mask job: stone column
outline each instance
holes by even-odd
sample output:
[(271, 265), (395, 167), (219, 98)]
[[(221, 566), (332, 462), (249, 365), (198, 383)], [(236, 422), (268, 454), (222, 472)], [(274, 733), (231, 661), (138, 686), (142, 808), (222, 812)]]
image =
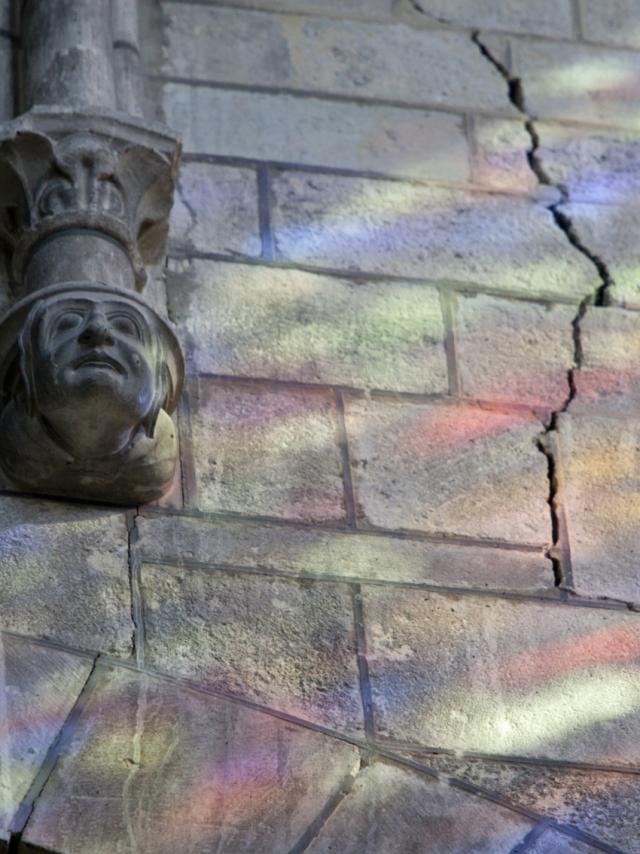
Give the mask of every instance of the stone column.
[(142, 103), (143, 81), (139, 45), (137, 0), (112, 0), (112, 11), (114, 66), (117, 105), (120, 110), (134, 116), (142, 116)]
[(0, 0), (0, 122), (8, 121), (13, 115), (14, 99), (13, 58), (14, 60), (13, 39), (12, 0)]

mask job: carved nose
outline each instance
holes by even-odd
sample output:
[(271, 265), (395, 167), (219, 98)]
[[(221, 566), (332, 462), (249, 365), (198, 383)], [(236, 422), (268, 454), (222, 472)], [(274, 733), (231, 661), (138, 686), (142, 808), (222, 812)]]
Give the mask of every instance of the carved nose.
[(113, 344), (113, 339), (108, 325), (105, 318), (93, 315), (89, 320), (78, 338), (82, 343), (91, 345), (102, 344)]

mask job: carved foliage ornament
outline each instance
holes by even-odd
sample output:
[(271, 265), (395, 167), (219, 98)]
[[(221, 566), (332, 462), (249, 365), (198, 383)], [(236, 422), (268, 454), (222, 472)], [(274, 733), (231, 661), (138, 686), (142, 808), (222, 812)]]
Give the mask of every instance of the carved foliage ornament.
[(96, 132), (50, 135), (28, 129), (0, 142), (0, 234), (12, 252), (12, 272), (19, 299), (0, 320), (0, 466), (13, 485), (21, 490), (131, 504), (159, 498), (173, 478), (177, 454), (176, 432), (170, 416), (179, 401), (184, 369), (180, 347), (170, 327), (138, 294), (146, 279), (144, 264), (154, 262), (162, 253), (177, 161), (177, 146), (171, 138), (165, 151), (125, 138), (112, 138)]

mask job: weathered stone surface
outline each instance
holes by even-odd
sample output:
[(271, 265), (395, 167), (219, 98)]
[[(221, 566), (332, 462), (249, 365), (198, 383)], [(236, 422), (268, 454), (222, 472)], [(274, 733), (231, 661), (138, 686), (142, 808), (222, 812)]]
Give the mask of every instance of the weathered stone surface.
[(419, 404), (355, 400), (348, 400), (346, 416), (356, 496), (362, 517), (375, 526), (538, 544), (548, 543), (550, 538), (546, 460), (536, 445), (542, 427), (535, 417), (521, 412), (508, 413), (454, 404)]
[(0, 500), (0, 626), (8, 630), (49, 639), (78, 648), (105, 652), (112, 655), (125, 656), (130, 653), (133, 627), (128, 572), (126, 519), (123, 513), (90, 506), (3, 496)]
[(86, 657), (76, 657), (69, 654), (5, 635), (0, 635), (0, 838), (8, 839), (11, 821), (27, 792), (49, 748), (55, 739), (91, 671), (92, 661)]
[(482, 39), (500, 59), (507, 51), (511, 59), (510, 72), (522, 80), (527, 110), (536, 118), (593, 123), (601, 125), (637, 128), (640, 118), (640, 108), (637, 102), (635, 82), (640, 72), (640, 57), (637, 52), (607, 49), (583, 44), (570, 44), (559, 42), (510, 39), (495, 34)]
[(359, 757), (354, 747), (236, 705), (191, 692), (183, 687), (122, 670), (112, 672), (87, 704), (65, 753), (59, 760), (28, 823), (25, 841), (68, 854), (84, 854), (91, 839), (91, 851), (121, 854), (134, 850), (144, 854), (172, 854), (177, 850), (189, 854), (206, 851), (287, 852), (359, 765)]
[[(167, 24), (164, 31), (167, 44), (164, 66), (165, 74), (209, 81), (267, 86), (412, 103), (487, 110), (515, 114), (507, 96), (504, 78), (482, 56), (467, 34), (448, 31), (430, 31), (399, 24), (360, 23), (326, 18), (302, 18), (195, 5), (166, 3)], [(214, 42), (218, 47), (215, 52), (210, 49)]]
[(457, 597), (369, 587), (364, 590), (364, 612), (367, 635), (367, 652), (377, 734), (382, 738), (454, 750), (636, 766), (639, 760), (640, 696), (639, 670), (640, 622), (630, 612), (463, 596)]
[(473, 138), (474, 144), (472, 173), (474, 182), (498, 190), (532, 193), (538, 189), (538, 179), (528, 164), (527, 153), (531, 146), (531, 139), (522, 121), (517, 120), (476, 117), (473, 120)]
[(513, 32), (534, 35), (571, 38), (573, 34), (571, 3), (567, 0), (556, 2), (552, 0), (539, 0), (534, 5), (523, 0), (473, 0), (416, 0), (415, 7), (422, 14), (414, 16), (417, 24), (423, 17), (434, 24), (443, 24), (474, 28), (482, 27), (488, 30)]
[[(201, 154), (223, 155), (371, 172), (409, 178), (463, 182), (469, 180), (469, 155), (462, 118), (456, 115), (395, 107), (347, 103), (290, 95), (220, 89), (169, 83), (164, 88), (164, 104), (168, 122), (185, 134), (185, 150)], [(429, 147), (423, 144), (429, 138)]]
[(183, 249), (234, 255), (260, 256), (261, 244), (258, 216), (257, 181), (255, 170), (205, 163), (187, 162), (182, 167), (171, 215), (171, 234), (173, 246)]
[(544, 206), (525, 199), (500, 197), (439, 188), (338, 176), (290, 173), (275, 176), (272, 184), (274, 200), (273, 219), (277, 253), (281, 258), (312, 265), (434, 279), (458, 280), (511, 291), (548, 296), (563, 295), (577, 299), (593, 292), (600, 282), (593, 265), (570, 245)]
[(316, 14), (329, 15), (342, 18), (371, 19), (387, 20), (391, 15), (393, 0), (228, 0), (226, 5), (237, 7), (264, 8), (268, 10), (295, 12), (303, 14)]
[(613, 285), (608, 290), (607, 296), (617, 304), (636, 308), (640, 307), (640, 252), (630, 224), (635, 218), (637, 208), (629, 206), (590, 205), (573, 203), (561, 207), (562, 211), (569, 217), (582, 243), (595, 255), (602, 259), (613, 281)]
[(526, 849), (529, 854), (595, 854), (603, 849), (596, 848), (589, 844), (567, 836), (551, 829), (547, 829), (533, 844)]
[(378, 762), (361, 771), (352, 788), (307, 850), (313, 854), (377, 852), (401, 853), (423, 851), (426, 839), (431, 854), (509, 854), (531, 829), (531, 823), (521, 816), (408, 769)]
[(635, 419), (640, 403), (640, 316), (638, 312), (609, 307), (605, 308), (589, 307), (580, 322), (580, 336), (582, 352), (581, 368), (573, 374), (577, 394), (570, 407), (571, 413), (596, 414), (604, 416), (626, 415)]
[(174, 567), (143, 566), (142, 582), (145, 622), (145, 662), (155, 670), (177, 675), (332, 728), (359, 733), (363, 726), (355, 647), (354, 622), (350, 589), (345, 585), (301, 582), (216, 571), (182, 569)]
[(569, 395), (568, 371), (574, 364), (572, 321), (576, 315), (576, 308), (568, 306), (554, 306), (505, 300), (482, 295), (458, 297), (454, 332), (459, 373), (464, 395), (472, 397), (546, 406), (559, 410)]
[[(621, 129), (608, 129), (536, 121), (536, 129), (540, 142), (536, 154), (546, 175), (553, 184), (564, 186), (570, 199), (574, 201), (636, 205), (640, 191), (640, 145), (636, 131)], [(602, 209), (599, 214), (606, 218), (608, 212)]]
[[(640, 780), (637, 775), (594, 770), (501, 762), (469, 758), (457, 759), (451, 756), (416, 754), (413, 758), (439, 772), (462, 779), (503, 796), (512, 802), (590, 834), (606, 843), (619, 846), (629, 854), (640, 854)], [(551, 847), (548, 852), (554, 854), (556, 849)]]
[(563, 500), (567, 517), (575, 590), (584, 596), (605, 597), (640, 602), (640, 578), (637, 570), (639, 549), (640, 479), (638, 472), (640, 453), (640, 429), (637, 416), (626, 419), (584, 415), (577, 417), (566, 415), (560, 419), (560, 459), (563, 476)]
[(243, 521), (204, 521), (182, 517), (169, 519), (151, 516), (139, 517), (140, 547), (144, 556), (155, 561), (194, 561), (212, 566), (230, 565), (321, 577), (336, 576), (351, 579), (432, 584), (459, 587), (482, 587), (512, 590), (544, 590), (554, 586), (550, 561), (540, 553), (451, 544), (443, 544), (377, 535), (260, 524)]
[(581, 19), (583, 35), (586, 39), (613, 45), (632, 48), (640, 48), (640, 7), (637, 0), (610, 0), (606, 3), (602, 3), (597, 0), (581, 0)]
[(409, 283), (356, 282), (284, 269), (195, 261), (188, 263), (173, 263), (168, 279), (168, 296), (171, 316), (179, 325), (182, 340), (189, 349), (196, 372), (259, 377), (424, 393), (446, 393), (448, 388), (443, 319), (437, 289)]
[(332, 398), (324, 393), (289, 391), (228, 386), (202, 380), (192, 404), (191, 425), (198, 507), (203, 510), (224, 510), (310, 521), (339, 520), (344, 517), (342, 480), (342, 464), (337, 435), (337, 413)]

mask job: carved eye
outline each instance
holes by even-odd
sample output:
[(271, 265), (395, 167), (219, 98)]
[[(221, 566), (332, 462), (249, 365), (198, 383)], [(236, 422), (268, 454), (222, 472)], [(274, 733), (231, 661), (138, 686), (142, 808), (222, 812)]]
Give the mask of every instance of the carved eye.
[(128, 315), (122, 314), (114, 314), (109, 316), (109, 318), (112, 328), (118, 333), (125, 336), (140, 339), (140, 331), (137, 324), (133, 318)]
[(81, 313), (74, 311), (66, 311), (59, 316), (56, 321), (54, 327), (54, 334), (63, 333), (68, 332), (75, 329), (81, 325), (83, 318)]

